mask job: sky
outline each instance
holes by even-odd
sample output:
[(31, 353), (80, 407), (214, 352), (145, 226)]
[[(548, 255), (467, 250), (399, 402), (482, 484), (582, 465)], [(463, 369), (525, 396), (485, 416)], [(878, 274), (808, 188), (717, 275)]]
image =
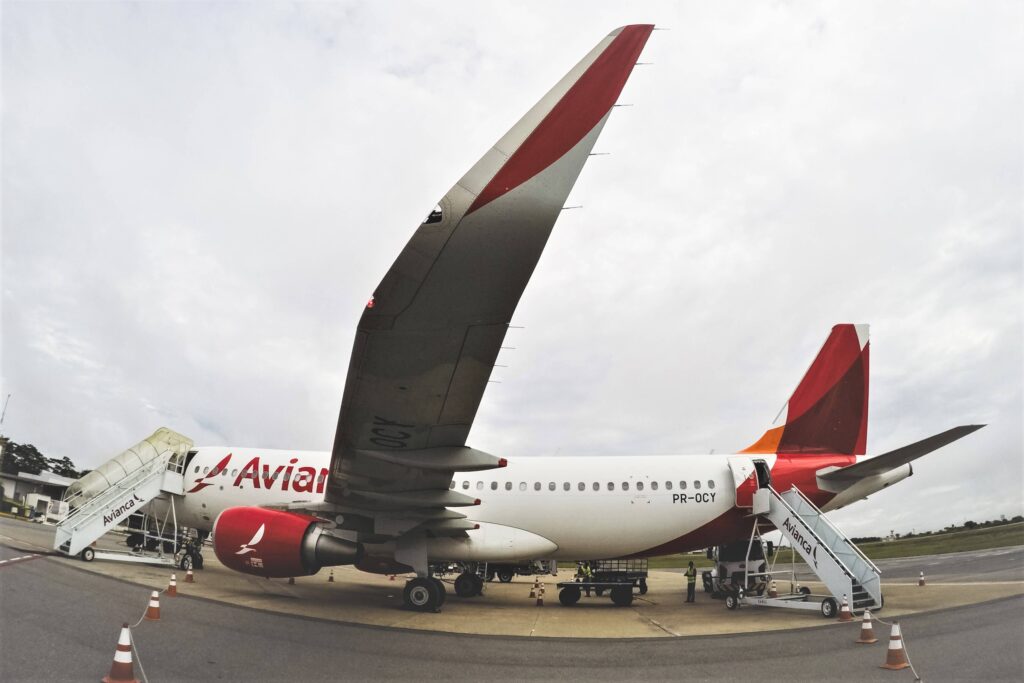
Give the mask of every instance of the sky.
[(2, 7), (2, 393), (13, 395), (1, 430), (13, 440), (91, 468), (166, 425), (199, 444), (325, 450), (331, 447), (356, 323), (369, 296), (424, 215), (500, 136), (612, 28), (633, 22), (659, 25), (621, 97), (604, 133), (566, 204), (583, 208), (563, 213), (516, 314), (503, 351), (468, 444), (503, 457), (722, 453), (744, 448), (767, 428), (836, 322), (872, 324), (869, 454), (882, 453), (960, 424), (987, 423), (988, 427), (915, 463), (913, 478), (833, 515), (846, 532), (859, 535), (927, 529), (1024, 513), (1022, 162), (1024, 4), (1012, 2), (716, 3), (680, 2), (548, 2), (128, 3), (4, 3)]

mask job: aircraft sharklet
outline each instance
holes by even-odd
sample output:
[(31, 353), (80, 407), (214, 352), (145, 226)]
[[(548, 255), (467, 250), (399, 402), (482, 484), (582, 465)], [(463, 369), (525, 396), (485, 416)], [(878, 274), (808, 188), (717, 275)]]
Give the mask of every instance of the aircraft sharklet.
[(464, 446), (443, 446), (430, 448), (403, 451), (399, 450), (357, 450), (357, 457), (373, 459), (397, 465), (431, 471), (473, 472), (505, 467), (505, 460), (482, 451)]
[(770, 487), (763, 487), (756, 492), (753, 509), (772, 523), (791, 544), (839, 603), (844, 594), (854, 610), (872, 609), (882, 606), (880, 570), (795, 486), (781, 494)]

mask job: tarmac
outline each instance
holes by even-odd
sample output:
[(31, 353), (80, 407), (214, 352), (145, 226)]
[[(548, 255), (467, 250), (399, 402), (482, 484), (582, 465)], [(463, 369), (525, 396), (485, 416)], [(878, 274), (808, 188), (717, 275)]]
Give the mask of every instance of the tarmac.
[[(203, 570), (195, 572), (196, 583), (186, 584), (183, 571), (176, 570), (179, 592), (194, 597), (270, 612), (351, 624), (477, 635), (570, 638), (659, 638), (771, 631), (825, 626), (832, 622), (814, 611), (745, 607), (731, 611), (698, 588), (696, 603), (685, 604), (685, 586), (679, 572), (651, 570), (646, 595), (636, 597), (631, 607), (615, 607), (608, 597), (584, 597), (573, 608), (559, 605), (555, 582), (572, 580), (572, 571), (564, 569), (556, 576), (539, 576), (545, 587), (544, 608), (529, 596), (535, 577), (518, 577), (510, 583), (488, 582), (482, 596), (465, 599), (456, 597), (448, 576), (448, 598), (441, 613), (418, 613), (402, 609), (402, 592), (407, 576), (391, 578), (344, 567), (333, 568), (334, 582), (328, 582), (331, 570), (325, 569), (313, 576), (295, 578), (294, 586), (286, 579), (266, 579), (244, 575), (223, 567), (208, 549)], [(884, 619), (1001, 599), (1024, 594), (1024, 579), (958, 581), (953, 566), (967, 567), (976, 553), (957, 553), (942, 575), (943, 581), (928, 581), (926, 587), (919, 587), (915, 580), (886, 581), (883, 568)], [(88, 564), (76, 558), (50, 556), (49, 561), (155, 590), (165, 589), (171, 572), (168, 568), (97, 560)], [(0, 543), (29, 552), (48, 552), (54, 528), (0, 519)], [(1003, 561), (1019, 568), (1024, 549), (1018, 548), (1002, 553)], [(944, 556), (913, 558), (922, 568)], [(912, 566), (903, 563), (903, 574), (917, 575)], [(818, 583), (806, 582), (813, 592), (824, 591)], [(779, 583), (780, 594), (789, 591), (789, 581)], [(118, 537), (110, 536), (103, 543), (117, 542)]]

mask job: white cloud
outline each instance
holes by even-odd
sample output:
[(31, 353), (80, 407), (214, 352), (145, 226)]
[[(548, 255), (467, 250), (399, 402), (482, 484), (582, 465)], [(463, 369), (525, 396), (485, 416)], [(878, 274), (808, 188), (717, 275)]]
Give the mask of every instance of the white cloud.
[(988, 428), (918, 463), (915, 478), (837, 516), (855, 534), (989, 516), (1022, 508), (1022, 274), (1021, 7), (1011, 3), (774, 5), (648, 3), (639, 11), (609, 4), (520, 3), (514, 9), (470, 3), (345, 3), (323, 4), (8, 4), (3, 11), (3, 384), (14, 395), (5, 426), (11, 437), (92, 466), (164, 423), (202, 442), (327, 449), (332, 440), (353, 331), (360, 308), (422, 216), (493, 141), (611, 27), (652, 20), (673, 30), (655, 34), (625, 92), (598, 146), (612, 154), (589, 163), (560, 222), (518, 311), (506, 364), (484, 400), (471, 442), (506, 455), (725, 451), (745, 446), (765, 429), (834, 322), (873, 323), (871, 451), (884, 451), (960, 423), (988, 421)]

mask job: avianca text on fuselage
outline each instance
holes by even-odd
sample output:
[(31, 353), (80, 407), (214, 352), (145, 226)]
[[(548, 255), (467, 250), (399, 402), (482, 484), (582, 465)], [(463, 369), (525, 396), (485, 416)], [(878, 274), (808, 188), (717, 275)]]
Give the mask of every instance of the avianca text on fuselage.
[[(231, 482), (231, 486), (241, 489), (247, 488), (323, 494), (328, 472), (328, 468), (318, 468), (306, 465), (297, 467), (299, 462), (298, 458), (290, 458), (288, 465), (280, 464), (272, 470), (270, 465), (261, 462), (260, 456), (254, 456), (245, 464)], [(195, 480), (194, 485), (187, 493), (195, 493), (215, 483), (218, 476), (226, 476), (222, 474), (228, 469), (233, 454), (229, 454), (206, 474)]]

